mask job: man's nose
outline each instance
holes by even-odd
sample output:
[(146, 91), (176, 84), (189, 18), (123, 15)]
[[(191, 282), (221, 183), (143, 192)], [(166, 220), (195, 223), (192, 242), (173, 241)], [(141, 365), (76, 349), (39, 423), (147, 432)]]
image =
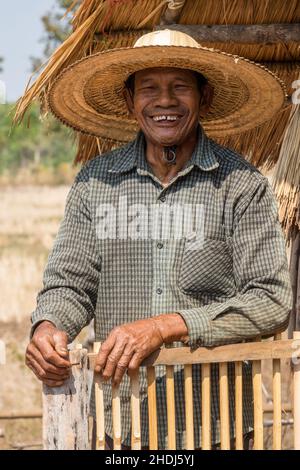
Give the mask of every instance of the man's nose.
[(159, 92), (157, 97), (155, 101), (155, 105), (158, 106), (165, 108), (178, 105), (178, 101), (171, 88), (161, 88)]

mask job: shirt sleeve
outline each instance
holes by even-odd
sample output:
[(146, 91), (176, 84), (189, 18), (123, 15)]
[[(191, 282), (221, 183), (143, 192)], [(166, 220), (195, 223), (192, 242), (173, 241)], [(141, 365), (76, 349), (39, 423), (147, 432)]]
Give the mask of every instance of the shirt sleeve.
[(88, 179), (87, 169), (83, 168), (79, 173), (68, 195), (66, 205), (65, 214), (45, 269), (43, 281), (44, 285), (37, 298), (37, 306), (32, 315), (32, 322), (31, 337), (36, 326), (42, 321), (47, 320), (53, 322), (57, 328), (65, 331), (68, 335), (69, 341), (73, 340), (81, 330), (85, 326), (91, 321), (94, 316), (98, 287), (100, 268), (100, 260), (96, 248), (96, 237), (91, 218), (90, 209)]
[(277, 203), (267, 180), (263, 179), (254, 192), (235, 213), (232, 241), (233, 271), (236, 287), (236, 295), (223, 302), (216, 302), (200, 307), (178, 311), (185, 321), (188, 329), (189, 337), (189, 345), (193, 348), (200, 346), (210, 347), (223, 344), (240, 342), (258, 336), (271, 335), (284, 330), (287, 326), (292, 305), (292, 295), (284, 239), (278, 217)]

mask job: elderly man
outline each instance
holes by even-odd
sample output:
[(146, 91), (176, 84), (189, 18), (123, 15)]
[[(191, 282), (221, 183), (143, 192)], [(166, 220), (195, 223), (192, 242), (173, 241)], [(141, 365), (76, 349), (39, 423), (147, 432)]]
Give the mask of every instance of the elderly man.
[[(132, 142), (91, 161), (81, 169), (68, 196), (65, 215), (45, 272), (44, 283), (33, 318), (31, 341), (27, 349), (26, 363), (43, 382), (50, 386), (60, 386), (69, 374), (67, 345), (94, 317), (96, 340), (103, 342), (96, 361), (96, 370), (103, 376), (106, 414), (111, 418), (111, 382), (121, 384), (122, 422), (122, 441), (125, 447), (130, 445), (130, 392), (127, 371), (136, 370), (146, 356), (164, 345), (212, 346), (243, 341), (281, 331), (287, 326), (291, 304), (291, 295), (284, 244), (278, 219), (276, 204), (266, 178), (242, 157), (209, 139), (198, 121), (225, 133), (241, 131), (259, 124), (282, 106), (284, 95), (279, 81), (266, 70), (241, 59), (203, 48), (183, 33), (163, 31), (146, 35), (132, 48), (92, 56), (67, 69), (50, 93), (49, 103), (56, 116), (78, 130), (99, 135), (98, 128), (107, 126), (106, 116), (123, 115), (124, 127), (137, 123), (138, 135)], [(177, 447), (185, 448), (185, 431), (183, 369), (178, 365), (175, 376)], [(159, 445), (164, 448), (167, 436), (164, 368), (158, 368), (157, 395), (159, 411)], [(251, 365), (244, 362), (244, 430), (245, 436), (252, 428)], [(218, 369), (212, 367), (212, 444), (219, 443)], [(195, 446), (201, 448), (200, 366), (194, 366)], [(142, 445), (148, 445), (146, 374), (140, 372), (140, 391), (142, 403)], [(234, 390), (233, 371), (230, 367), (231, 437), (234, 437)], [(106, 428), (108, 446), (112, 435), (111, 422), (108, 418)], [(128, 112), (121, 113), (126, 103)]]

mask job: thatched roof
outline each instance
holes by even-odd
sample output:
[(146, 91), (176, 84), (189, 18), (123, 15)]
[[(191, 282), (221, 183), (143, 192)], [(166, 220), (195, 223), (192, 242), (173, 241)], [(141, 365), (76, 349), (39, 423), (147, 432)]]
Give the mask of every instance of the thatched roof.
[[(75, 61), (93, 53), (111, 48), (131, 46), (139, 36), (154, 29), (161, 22), (171, 0), (81, 0), (74, 0), (73, 6), (80, 4), (73, 17), (73, 33), (53, 55), (35, 83), (29, 88), (19, 103), (15, 120), (20, 121), (34, 99), (39, 99), (45, 107), (45, 95), (53, 81), (64, 68)], [(175, 2), (183, 5), (177, 23), (181, 25), (249, 25), (281, 23), (300, 23), (300, 0), (187, 0)], [(271, 121), (247, 133), (225, 139), (219, 142), (239, 151), (259, 168), (270, 169), (276, 164), (284, 134), (289, 120), (291, 105), (287, 105), (283, 111)], [(300, 75), (300, 42), (278, 42), (274, 44), (217, 43), (205, 42), (201, 41), (203, 45), (246, 57), (252, 60), (266, 64), (270, 69), (278, 74), (286, 83), (290, 94), (292, 93), (291, 83)], [(78, 134), (78, 153), (75, 162), (84, 162), (112, 147), (117, 143)], [(122, 135), (118, 144), (122, 141)]]

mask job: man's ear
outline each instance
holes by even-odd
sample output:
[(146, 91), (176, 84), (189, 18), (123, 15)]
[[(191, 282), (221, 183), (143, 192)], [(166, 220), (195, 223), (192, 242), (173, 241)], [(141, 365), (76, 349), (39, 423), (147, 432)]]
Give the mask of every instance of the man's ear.
[(131, 91), (126, 87), (123, 90), (123, 97), (126, 103), (128, 111), (128, 113), (130, 117), (134, 117), (134, 106), (133, 95)]
[(205, 117), (208, 113), (210, 109), (213, 100), (214, 92), (214, 87), (208, 83), (202, 87), (201, 94), (199, 110), (199, 113), (200, 117)]

